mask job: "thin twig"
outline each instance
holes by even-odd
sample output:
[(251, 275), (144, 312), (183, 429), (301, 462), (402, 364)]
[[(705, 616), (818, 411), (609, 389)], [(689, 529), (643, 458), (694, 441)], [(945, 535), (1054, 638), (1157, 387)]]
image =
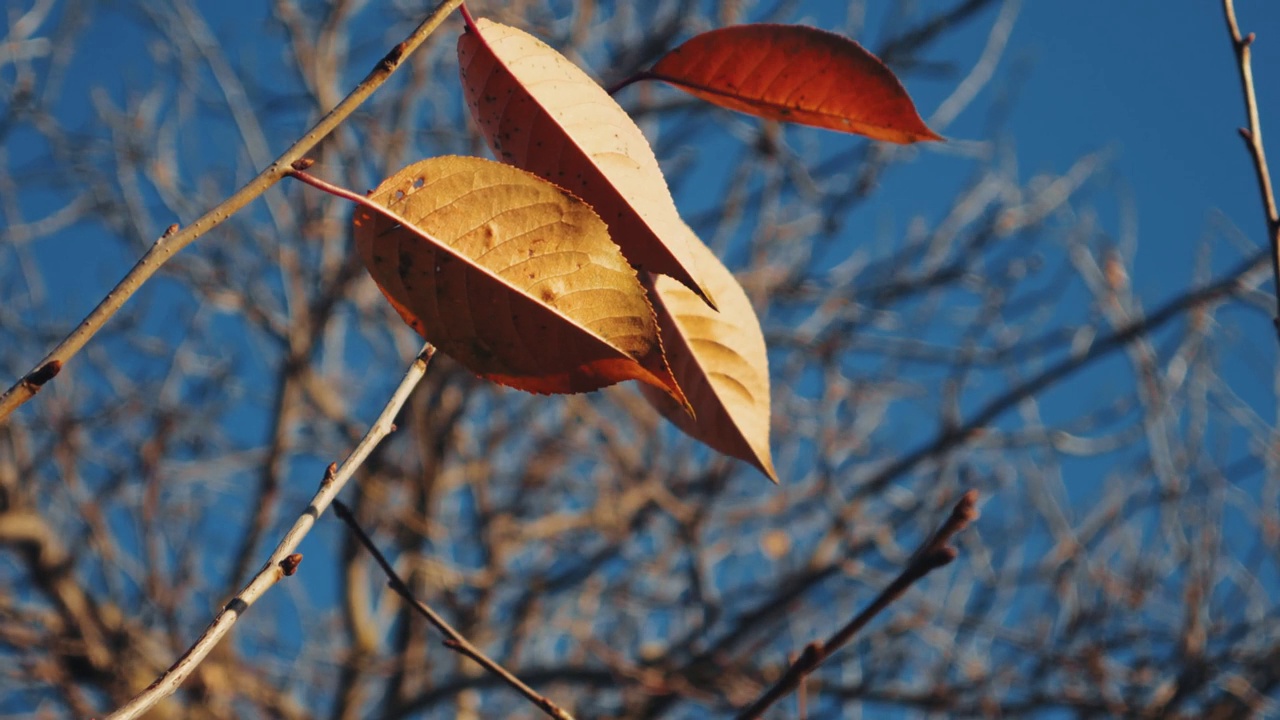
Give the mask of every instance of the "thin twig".
[(953, 537), (968, 526), (977, 516), (977, 490), (970, 490), (958, 501), (949, 517), (918, 549), (905, 569), (861, 612), (824, 642), (815, 641), (808, 644), (779, 680), (751, 705), (737, 716), (738, 720), (757, 718), (774, 703), (796, 689), (800, 682), (836, 651), (849, 642), (873, 618), (906, 592), (910, 586), (934, 570), (950, 563), (957, 557), (958, 551), (949, 544)]
[(1280, 212), (1277, 208), (1264, 149), (1262, 132), (1251, 66), (1251, 48), (1256, 36), (1252, 32), (1243, 37), (1238, 26), (1232, 0), (1223, 0), (1224, 15), (1237, 60), (1249, 127), (1238, 129), (1253, 160), (1266, 220), (1266, 227), (1271, 251), (1273, 272), (1277, 290), (1277, 313), (1273, 320), (1278, 336), (1280, 336)]
[(640, 71), (622, 80), (605, 90), (611, 97), (632, 84), (656, 77), (649, 71)]
[(296, 161), (302, 158), (322, 140), (330, 134), (402, 64), (406, 58), (430, 36), (462, 0), (444, 0), (407, 38), (395, 46), (345, 98), (255, 178), (181, 231), (162, 235), (125, 276), (78, 326), (29, 372), (11, 386), (0, 398), (0, 425), (17, 409), (35, 395), (106, 323), (142, 285), (176, 254), (197, 239), (219, 225), (282, 179)]
[(318, 491), (273, 552), (260, 572), (217, 615), (193, 645), (159, 678), (147, 688), (109, 716), (106, 720), (128, 720), (139, 717), (158, 702), (172, 693), (189, 676), (253, 603), (280, 580), (296, 572), (301, 558), (295, 555), (295, 550), (317, 520), (379, 443), (394, 430), (393, 420), (425, 373), (429, 361), (435, 350), (430, 344), (426, 344), (410, 366), (399, 385), (376, 420), (357, 446), (341, 465), (330, 465)]
[[(796, 690), (797, 702), (797, 716), (798, 720), (808, 720), (807, 701), (807, 676), (802, 676), (798, 682), (798, 686)], [(789, 659), (794, 663), (798, 658), (798, 656), (794, 656)]]
[(470, 658), (515, 689), (548, 716), (557, 720), (573, 720), (573, 716), (527, 685), (512, 673), (486, 655), (471, 643), (428, 605), (416, 598), (411, 590), (356, 521), (349, 509), (340, 501), (335, 500), (334, 505), (335, 514), (347, 524), (360, 542), (374, 558), (388, 578), (388, 586), (403, 598), (445, 636), (444, 646)]
[(297, 162), (287, 171), (285, 175), (339, 198), (345, 199), (360, 206), (386, 215), (395, 221), (407, 227), (412, 227), (412, 223), (365, 196), (325, 181), (304, 171), (313, 164), (311, 158), (303, 158)]

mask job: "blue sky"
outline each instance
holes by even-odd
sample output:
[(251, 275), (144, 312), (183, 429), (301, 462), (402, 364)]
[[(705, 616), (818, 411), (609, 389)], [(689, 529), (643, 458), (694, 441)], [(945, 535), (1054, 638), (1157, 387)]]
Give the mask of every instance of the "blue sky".
[[(887, 175), (873, 203), (857, 213), (846, 237), (865, 244), (902, 233), (914, 217), (936, 221), (971, 171), (972, 161), (954, 155), (954, 146), (990, 139), (1016, 158), (1018, 177), (1063, 173), (1083, 154), (1106, 149), (1110, 160), (1091, 202), (1103, 231), (1120, 236), (1128, 220), (1136, 223), (1138, 241), (1132, 265), (1132, 284), (1147, 309), (1187, 288), (1192, 279), (1199, 246), (1209, 238), (1216, 269), (1228, 267), (1241, 255), (1228, 239), (1234, 227), (1250, 248), (1263, 245), (1262, 213), (1251, 162), (1236, 131), (1245, 121), (1238, 78), (1219, 3), (1109, 3), (1091, 6), (1065, 2), (1025, 1), (1020, 3), (1010, 42), (993, 79), (973, 105), (944, 130), (953, 147), (928, 147)], [(105, 88), (117, 103), (144, 93), (160, 72), (144, 49), (145, 35), (115, 12), (101, 12), (77, 52), (76, 68), (89, 70), (68, 75), (67, 112), (94, 132), (90, 100), (94, 88)], [(95, 258), (64, 270), (51, 281), (79, 291), (53, 292), (43, 310), (68, 323), (77, 321), (108, 288), (136, 258), (131, 249), (86, 236), (73, 237)], [(1264, 128), (1271, 133), (1274, 157), (1280, 157), (1280, 48), (1280, 2), (1240, 0), (1237, 10), (1244, 31), (1259, 33), (1253, 54)], [(983, 11), (925, 56), (955, 64), (947, 76), (907, 72), (903, 79), (925, 118), (931, 115), (983, 51), (997, 9)], [(269, 67), (279, 51), (255, 35), (255, 44), (246, 44), (237, 28), (266, 14), (257, 2), (201, 4), (209, 25), (236, 58)], [(832, 29), (845, 28), (846, 14), (840, 4), (809, 1), (796, 18)], [(858, 39), (870, 49), (883, 43), (883, 17), (892, 4), (871, 2)], [(835, 148), (862, 141), (811, 129), (788, 129), (788, 139)], [(271, 151), (279, 151), (304, 122), (296, 113), (271, 119)], [(1068, 418), (1083, 397), (1069, 383), (1049, 395)], [(370, 28), (370, 37), (352, 40), (371, 60), (385, 51), (380, 41), (391, 31)], [(712, 206), (716, 195), (692, 191), (677, 196), (683, 209)], [(1267, 386), (1249, 398), (1263, 417), (1273, 417), (1274, 396)], [(1236, 369), (1274, 367), (1275, 345), (1261, 342), (1262, 354)], [(1104, 366), (1086, 377), (1092, 393), (1107, 392), (1108, 368)], [(1007, 116), (991, 130), (990, 100), (1008, 97)], [(6, 148), (15, 156), (40, 153), (14, 135)], [(1247, 320), (1257, 333), (1270, 333), (1269, 319), (1258, 315)], [(58, 262), (68, 246), (42, 245), (51, 262)], [(214, 152), (193, 156), (225, 168), (225, 157)], [(352, 83), (364, 74), (366, 64), (345, 70)], [(185, 252), (204, 252), (214, 237)], [(460, 30), (460, 20), (453, 19), (445, 32)], [(1083, 296), (1062, 298), (1064, 303), (1088, 301)], [(157, 232), (172, 218), (157, 217)], [(285, 82), (266, 75), (256, 82)]]
[[(1024, 0), (999, 69), (973, 106), (943, 131), (955, 145), (992, 138), (1016, 157), (1020, 178), (1065, 172), (1082, 154), (1107, 149), (1110, 159), (1094, 201), (1101, 229), (1119, 236), (1124, 231), (1123, 202), (1127, 197), (1138, 238), (1131, 276), (1135, 290), (1147, 309), (1186, 288), (1192, 279), (1198, 247), (1208, 237), (1217, 269), (1228, 267), (1240, 254), (1228, 239), (1234, 227), (1250, 248), (1263, 246), (1262, 213), (1251, 162), (1235, 129), (1246, 122), (1238, 80), (1219, 2), (1087, 4)], [(143, 94), (159, 73), (144, 49), (145, 35), (115, 12), (99, 12), (76, 56), (76, 68), (89, 70), (68, 75), (67, 112), (93, 132), (90, 98), (93, 88), (104, 87), (117, 103)], [(859, 212), (849, 236), (860, 239), (901, 232), (916, 215), (935, 221), (970, 171), (971, 162), (954, 156), (952, 147), (931, 147), (887, 175), (873, 205)], [(1263, 124), (1273, 142), (1273, 157), (1280, 157), (1280, 46), (1280, 2), (1240, 0), (1237, 11), (1243, 30), (1260, 34), (1253, 53)], [(83, 293), (100, 296), (136, 258), (131, 249), (79, 235), (71, 239), (99, 256), (53, 278), (81, 292), (53, 292), (44, 310), (71, 324), (84, 315), (94, 302)], [(905, 82), (925, 117), (929, 117), (982, 52), (996, 10), (987, 10), (971, 20), (926, 56), (955, 63), (956, 73), (942, 77), (907, 72)], [(269, 67), (279, 51), (256, 36), (255, 45), (245, 45), (237, 28), (266, 14), (262, 4), (202, 3), (210, 27), (237, 58)], [(836, 30), (846, 18), (840, 4), (810, 1), (796, 17)], [(872, 49), (882, 42), (882, 17), (891, 4), (872, 2), (859, 40)], [(303, 123), (296, 113), (273, 119), (271, 150), (280, 150)], [(857, 141), (822, 131), (795, 129), (787, 136), (834, 146)], [(353, 40), (371, 59), (382, 55), (384, 30), (370, 29), (370, 37)], [(990, 132), (989, 100), (1008, 96), (1008, 117)], [(38, 156), (41, 150), (14, 134), (5, 148), (15, 157)], [(683, 209), (715, 204), (716, 196), (691, 192), (677, 198)], [(1269, 388), (1260, 388), (1255, 407), (1267, 417), (1274, 400)], [(1265, 356), (1253, 359), (1254, 366), (1274, 366), (1274, 346), (1263, 344)], [(42, 248), (55, 263), (68, 247), (45, 244)], [(1249, 320), (1259, 333), (1271, 332), (1267, 320), (1260, 315)], [(368, 68), (363, 65), (345, 70), (354, 83)], [(30, 215), (39, 215), (40, 195), (31, 192)], [(216, 167), (225, 157), (207, 152), (203, 158)], [(156, 233), (173, 218), (157, 217)], [(185, 252), (202, 252), (207, 242)], [(460, 29), (456, 18), (446, 32)], [(255, 81), (275, 82), (269, 75)]]
[[(984, 139), (989, 136), (985, 99), (1011, 92), (1011, 110), (999, 136), (1016, 151), (1020, 174), (1062, 173), (1082, 154), (1103, 149), (1111, 150), (1108, 176), (1115, 187), (1131, 196), (1140, 235), (1133, 281), (1139, 295), (1151, 301), (1172, 294), (1187, 283), (1197, 242), (1212, 228), (1218, 211), (1257, 244), (1262, 242), (1262, 214), (1251, 164), (1235, 129), (1244, 124), (1243, 103), (1219, 3), (1207, 1), (1174, 5), (1128, 2), (1087, 7), (1074, 2), (1022, 2), (1011, 40), (995, 78), (972, 109), (962, 114), (944, 133), (953, 140)], [(80, 92), (69, 93), (69, 116), (89, 117), (89, 89), (96, 86), (137, 94), (155, 78), (135, 26), (112, 13), (101, 13), (77, 64), (104, 69), (67, 78)], [(1280, 124), (1280, 119), (1280, 3), (1240, 0), (1237, 10), (1243, 30), (1259, 33), (1253, 57), (1265, 130)], [(895, 173), (871, 219), (902, 225), (916, 212), (927, 211), (930, 184), (956, 180), (944, 149)], [(211, 4), (203, 8), (216, 35), (227, 40), (241, 58), (271, 62), (272, 48), (235, 46), (235, 25), (263, 12), (258, 3)], [(935, 58), (959, 61), (960, 73), (980, 54), (994, 13), (987, 10), (934, 50)], [(906, 83), (926, 118), (953, 89), (955, 77), (936, 79), (907, 74)], [(828, 27), (844, 21), (836, 3), (806, 3), (800, 17)], [(890, 4), (872, 2), (861, 42), (876, 48), (879, 16)], [(349, 77), (358, 78), (366, 68), (348, 68)], [(15, 142), (8, 150), (20, 157), (24, 146)], [(685, 197), (681, 205), (698, 206), (700, 199)], [(277, 139), (271, 150), (278, 151), (284, 142)]]
[[(1236, 129), (1246, 124), (1241, 92), (1220, 3), (1085, 3), (1022, 1), (1010, 43), (994, 82), (983, 94), (1014, 93), (1004, 137), (1015, 146), (1021, 176), (1064, 172), (1077, 157), (1098, 150), (1110, 150), (1110, 185), (1131, 195), (1140, 235), (1133, 280), (1139, 295), (1151, 302), (1186, 286), (1197, 247), (1218, 211), (1261, 247), (1263, 216), (1252, 166)], [(1280, 3), (1241, 0), (1236, 10), (1243, 32), (1257, 32), (1253, 61), (1264, 129), (1280, 137), (1280, 85)], [(908, 77), (907, 84), (926, 117), (953, 84)], [(953, 52), (958, 45), (973, 59), (980, 51), (992, 14), (987, 13), (939, 51)], [(953, 139), (984, 138), (986, 117), (979, 108), (961, 115), (945, 134)], [(940, 160), (927, 163), (935, 171)]]
[[(1252, 165), (1236, 129), (1246, 124), (1242, 96), (1220, 3), (1107, 3), (1105, 12), (1087, 13), (1076, 3), (1027, 2), (1014, 37), (1012, 60), (1027, 59), (1031, 66), (1011, 121), (1026, 170), (1061, 169), (1074, 156), (1101, 147), (1115, 148), (1112, 164), (1117, 185), (1131, 191), (1141, 237), (1133, 275), (1134, 286), (1145, 299), (1164, 297), (1180, 288), (1189, 276), (1195, 245), (1209, 228), (1214, 211), (1219, 211), (1260, 246), (1263, 242), (1263, 216)], [(1236, 8), (1243, 32), (1258, 32), (1253, 61), (1265, 131), (1280, 124), (1280, 120), (1280, 3), (1244, 0)]]

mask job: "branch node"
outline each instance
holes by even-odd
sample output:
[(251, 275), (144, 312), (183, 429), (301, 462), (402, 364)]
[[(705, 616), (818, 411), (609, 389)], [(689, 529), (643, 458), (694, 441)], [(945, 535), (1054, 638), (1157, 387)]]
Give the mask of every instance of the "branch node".
[(295, 574), (303, 558), (302, 553), (292, 553), (281, 560), (279, 564), (284, 576), (291, 576)]
[(375, 72), (391, 72), (402, 60), (407, 48), (407, 42), (401, 42), (395, 46), (379, 61)]
[(38, 391), (47, 383), (59, 374), (62, 367), (62, 361), (55, 359), (41, 365), (23, 378), (22, 384), (28, 387), (33, 393)]
[(315, 164), (315, 159), (308, 157), (303, 157), (291, 163), (291, 168), (296, 171), (305, 171)]
[(942, 567), (954, 561), (958, 556), (958, 550), (954, 547), (948, 545), (934, 550), (921, 558), (921, 564), (925, 573)]
[(821, 658), (825, 648), (825, 644), (819, 640), (815, 640), (806, 644), (793, 664), (796, 667), (814, 667), (821, 662)]
[[(947, 545), (952, 538), (980, 516), (976, 506), (978, 495), (977, 490), (971, 489), (965, 493), (956, 504), (948, 518), (938, 529), (922, 549), (919, 560), (929, 566), (926, 571), (939, 567), (954, 560), (954, 556), (944, 560), (931, 556), (942, 551), (956, 552)], [(939, 564), (933, 565), (940, 560)]]
[(1249, 48), (1252, 44), (1256, 38), (1255, 33), (1251, 32), (1242, 38), (1241, 47), (1244, 48)]

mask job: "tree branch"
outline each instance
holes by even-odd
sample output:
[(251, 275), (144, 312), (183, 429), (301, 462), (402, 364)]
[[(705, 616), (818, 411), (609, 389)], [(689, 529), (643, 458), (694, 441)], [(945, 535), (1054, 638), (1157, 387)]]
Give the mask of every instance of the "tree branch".
[(107, 720), (128, 720), (139, 717), (159, 701), (173, 693), (229, 631), (242, 614), (268, 590), (284, 577), (291, 576), (296, 570), (302, 557), (294, 552), (317, 520), (379, 443), (394, 430), (393, 420), (423, 376), (435, 348), (428, 343), (424, 346), (408, 369), (399, 385), (372, 426), (341, 466), (330, 465), (319, 489), (259, 572), (238, 595), (228, 602), (193, 645), (161, 677), (119, 709), (107, 716)]
[(1280, 337), (1280, 212), (1277, 208), (1264, 149), (1261, 126), (1251, 67), (1251, 47), (1255, 37), (1253, 33), (1243, 36), (1238, 26), (1232, 0), (1223, 0), (1224, 15), (1237, 61), (1249, 126), (1239, 130), (1253, 161), (1265, 215), (1268, 240), (1271, 251), (1273, 274), (1277, 290), (1277, 314), (1272, 320)]
[(183, 230), (171, 226), (82, 322), (30, 371), (10, 387), (0, 398), (0, 424), (4, 422), (17, 408), (30, 399), (103, 327), (141, 286), (177, 253), (233, 215), (282, 179), (295, 163), (331, 133), (391, 75), (442, 23), (445, 17), (460, 4), (462, 0), (444, 0), (407, 38), (395, 46), (345, 98), (256, 177)]
[(797, 688), (804, 679), (829, 657), (846, 644), (879, 613), (904, 594), (910, 586), (934, 570), (950, 563), (957, 557), (958, 550), (948, 544), (951, 539), (979, 516), (976, 508), (977, 490), (968, 490), (954, 507), (950, 516), (918, 549), (905, 569), (862, 611), (824, 642), (816, 641), (808, 644), (775, 685), (737, 716), (738, 720), (749, 720), (760, 717), (770, 706)]
[(539, 693), (472, 644), (429, 606), (415, 598), (412, 591), (378, 549), (371, 539), (358, 524), (349, 509), (340, 501), (334, 501), (335, 514), (348, 525), (362, 545), (369, 551), (388, 578), (388, 586), (403, 598), (445, 636), (444, 646), (471, 659), (516, 690), (548, 716), (557, 720), (573, 720), (573, 716)]

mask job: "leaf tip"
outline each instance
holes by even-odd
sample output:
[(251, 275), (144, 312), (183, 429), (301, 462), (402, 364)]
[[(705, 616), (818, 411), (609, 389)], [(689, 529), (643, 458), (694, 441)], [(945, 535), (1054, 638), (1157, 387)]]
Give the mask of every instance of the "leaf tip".
[(696, 422), (697, 415), (692, 404), (671, 369), (665, 356), (665, 349), (661, 354), (662, 372), (653, 374), (653, 379), (642, 377), (638, 379), (649, 384), (662, 391), (673, 400), (679, 406), (690, 421)]
[(766, 476), (775, 486), (779, 486), (780, 482), (770, 454), (766, 451), (765, 455), (759, 459), (757, 463), (753, 463), (757, 468), (763, 472)]
[(712, 310), (719, 312), (720, 308), (712, 295), (708, 289), (700, 283), (694, 281), (692, 289)]
[(924, 131), (915, 140), (915, 142), (937, 142), (944, 143), (949, 142), (947, 138), (937, 133), (926, 125), (920, 123)]

